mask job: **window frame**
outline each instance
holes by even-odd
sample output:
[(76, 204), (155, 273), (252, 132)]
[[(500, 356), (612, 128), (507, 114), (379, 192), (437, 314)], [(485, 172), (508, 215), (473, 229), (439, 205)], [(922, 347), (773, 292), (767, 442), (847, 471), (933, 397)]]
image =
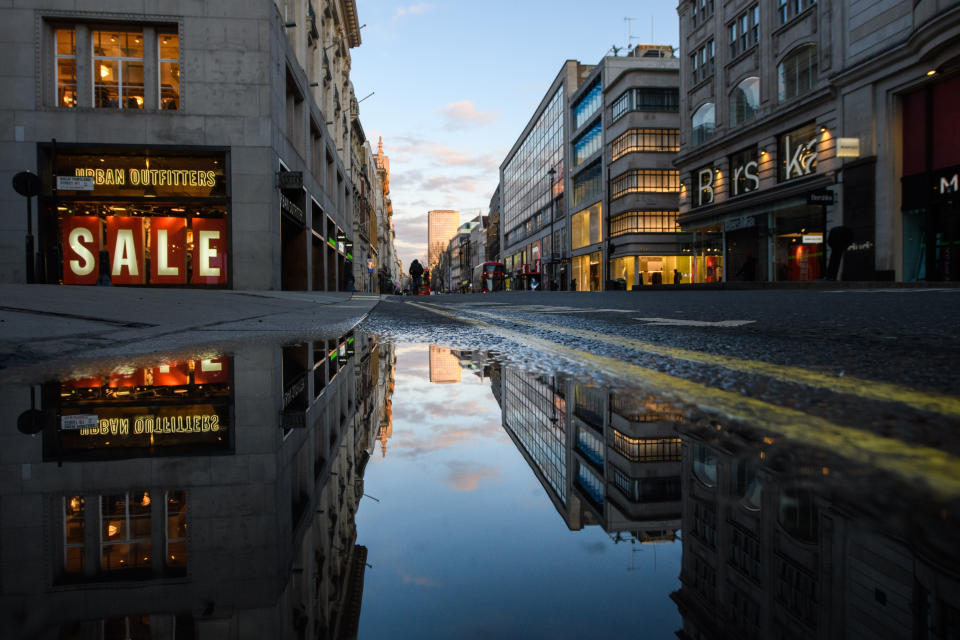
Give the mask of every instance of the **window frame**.
[[(741, 126), (756, 119), (760, 109), (760, 80), (759, 76), (748, 76), (741, 79), (733, 88), (728, 97), (729, 101), (728, 105), (730, 122), (730, 128)], [(738, 111), (735, 107), (734, 102), (739, 92), (747, 93), (742, 90), (743, 85), (751, 80), (755, 81), (756, 92), (754, 97), (756, 98), (756, 106), (752, 111), (752, 116), (741, 119), (737, 118)]]
[[(146, 39), (142, 25), (137, 32), (131, 25), (117, 25), (109, 28), (91, 28), (89, 33), (91, 61), (91, 75), (93, 94), (93, 107), (101, 109), (131, 109), (142, 110), (146, 104)], [(123, 49), (120, 42), (117, 43), (117, 55), (97, 55), (96, 39), (98, 34), (109, 34), (112, 33), (126, 35), (139, 33), (140, 41), (140, 57), (123, 55)], [(116, 82), (117, 100), (116, 106), (98, 104), (98, 66), (104, 66), (115, 63), (117, 76)], [(124, 80), (125, 68), (138, 63), (142, 70), (143, 79), (140, 85), (129, 85)], [(136, 86), (140, 88), (140, 103), (135, 108), (124, 104), (132, 100), (136, 102), (136, 96), (127, 96), (125, 90)], [(105, 88), (109, 86), (101, 82), (99, 88)]]
[[(698, 146), (704, 143), (712, 137), (716, 130), (716, 106), (714, 102), (704, 102), (695, 110), (691, 116), (691, 146)], [(694, 123), (699, 113), (708, 107), (712, 112), (712, 127), (707, 131), (698, 134), (698, 129), (705, 126), (706, 123), (699, 125)]]
[[(819, 51), (815, 42), (805, 42), (796, 46), (786, 53), (777, 65), (777, 89), (778, 103), (784, 103), (813, 91), (818, 83), (819, 65)], [(807, 75), (809, 80), (806, 87), (801, 90), (800, 83), (800, 74), (798, 62), (803, 53), (807, 53)], [(787, 82), (788, 78), (785, 74), (785, 70), (788, 63), (792, 64), (794, 74), (793, 79), (794, 91), (789, 94)]]
[[(673, 128), (630, 128), (611, 142), (611, 163), (626, 155), (639, 152), (652, 153), (675, 153), (679, 151), (680, 130)], [(651, 139), (657, 140), (658, 144), (650, 145), (644, 143)]]

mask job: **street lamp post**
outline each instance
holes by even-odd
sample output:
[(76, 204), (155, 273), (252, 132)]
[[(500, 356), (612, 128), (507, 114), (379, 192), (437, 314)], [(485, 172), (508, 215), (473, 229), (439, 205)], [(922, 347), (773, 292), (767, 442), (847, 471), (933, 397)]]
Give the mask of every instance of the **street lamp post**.
[(553, 282), (555, 266), (554, 253), (554, 242), (555, 200), (553, 196), (553, 185), (556, 173), (556, 169), (552, 166), (548, 171), (548, 190), (550, 201), (550, 244), (549, 277), (547, 281), (548, 286)]

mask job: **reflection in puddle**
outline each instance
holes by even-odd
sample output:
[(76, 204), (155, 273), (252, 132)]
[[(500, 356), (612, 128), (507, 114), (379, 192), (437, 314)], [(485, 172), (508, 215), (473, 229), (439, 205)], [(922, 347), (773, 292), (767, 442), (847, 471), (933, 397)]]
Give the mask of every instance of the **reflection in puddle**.
[(950, 638), (960, 633), (957, 503), (945, 503), (877, 469), (709, 415), (643, 390), (602, 387), (562, 372), (534, 373), (470, 352), (435, 346), (380, 343), (368, 335), (351, 333), (334, 340), (246, 347), (230, 354), (199, 355), (0, 389), (0, 452), (0, 625), (6, 637), (96, 638), (383, 637), (416, 628), (416, 637), (701, 637), (800, 638), (836, 636)]

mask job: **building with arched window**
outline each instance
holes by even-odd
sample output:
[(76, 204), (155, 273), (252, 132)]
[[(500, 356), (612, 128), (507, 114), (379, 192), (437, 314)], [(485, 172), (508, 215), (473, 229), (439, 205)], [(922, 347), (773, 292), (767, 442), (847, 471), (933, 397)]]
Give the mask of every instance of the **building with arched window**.
[(888, 0), (865, 7), (854, 0), (765, 0), (735, 4), (685, 0), (679, 4), (681, 54), (681, 136), (676, 164), (681, 178), (680, 226), (694, 235), (693, 251), (705, 268), (696, 281), (799, 281), (838, 277), (845, 280), (954, 280), (960, 278), (960, 266), (955, 247), (960, 240), (956, 175), (960, 175), (960, 135), (949, 120), (960, 108), (960, 9), (930, 0)]

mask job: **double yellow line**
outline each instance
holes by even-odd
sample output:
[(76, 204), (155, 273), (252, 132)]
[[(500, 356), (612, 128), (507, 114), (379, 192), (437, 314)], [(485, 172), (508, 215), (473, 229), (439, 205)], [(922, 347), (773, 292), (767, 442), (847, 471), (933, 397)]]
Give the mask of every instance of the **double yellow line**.
[[(445, 311), (432, 304), (409, 302), (418, 308), (480, 328), (490, 333), (559, 357), (585, 364), (628, 385), (642, 388), (735, 420), (749, 423), (800, 443), (826, 449), (850, 460), (889, 471), (909, 480), (924, 483), (929, 490), (946, 499), (960, 496), (960, 458), (944, 451), (879, 435), (867, 430), (835, 424), (822, 418), (608, 357), (598, 355), (492, 324), (475, 318)], [(758, 361), (740, 360), (570, 328), (513, 318), (504, 318), (493, 314), (471, 310), (484, 316), (558, 333), (599, 341), (637, 351), (725, 368), (732, 370), (876, 400), (900, 402), (909, 406), (950, 416), (960, 415), (960, 403), (955, 398), (905, 389), (892, 385), (829, 375), (791, 366), (783, 367)]]

